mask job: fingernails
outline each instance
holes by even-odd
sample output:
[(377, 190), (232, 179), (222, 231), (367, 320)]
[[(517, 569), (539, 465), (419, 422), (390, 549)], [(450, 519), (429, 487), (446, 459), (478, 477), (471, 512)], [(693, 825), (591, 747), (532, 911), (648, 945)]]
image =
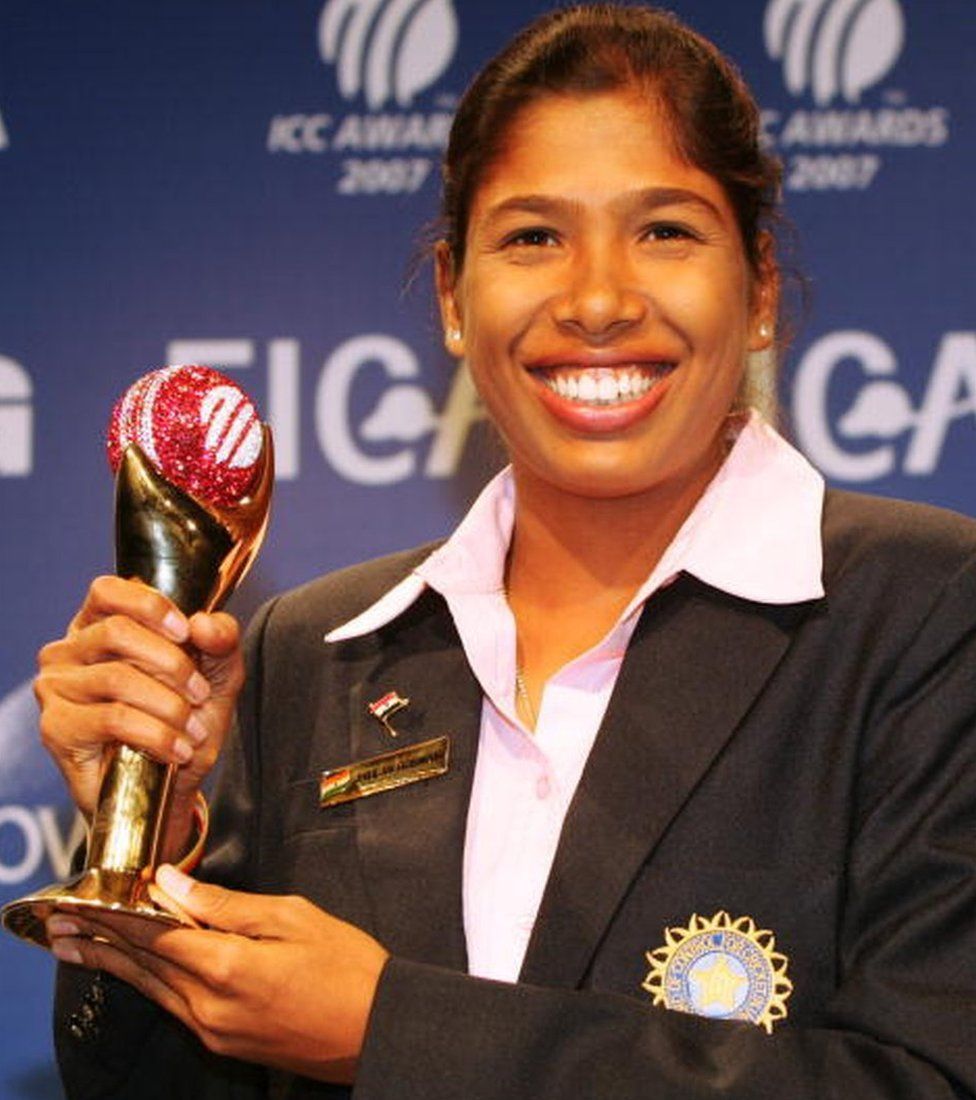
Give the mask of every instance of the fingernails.
[(203, 675), (195, 671), (191, 676), (187, 684), (187, 691), (192, 701), (198, 704), (204, 702), (210, 695), (211, 690), (209, 683)]
[(46, 924), (46, 929), (50, 937), (67, 936), (74, 936), (79, 935), (81, 930), (79, 925), (68, 918), (61, 916), (50, 917)]
[(184, 642), (190, 634), (186, 618), (174, 610), (170, 610), (165, 616), (162, 623), (163, 630), (170, 635), (174, 641), (180, 642)]
[(83, 961), (81, 954), (77, 948), (68, 941), (62, 940), (54, 940), (51, 945), (51, 949), (52, 953), (59, 961), (75, 965), (80, 965)]
[(179, 763), (188, 763), (192, 758), (194, 753), (194, 749), (191, 743), (183, 738), (176, 738), (173, 744), (173, 753)]
[(160, 887), (173, 898), (181, 903), (186, 901), (194, 884), (194, 880), (181, 872), (171, 865), (163, 864), (157, 869), (156, 880)]
[(200, 745), (208, 738), (208, 732), (206, 728), (198, 715), (194, 713), (190, 717), (185, 726), (186, 731), (196, 745)]

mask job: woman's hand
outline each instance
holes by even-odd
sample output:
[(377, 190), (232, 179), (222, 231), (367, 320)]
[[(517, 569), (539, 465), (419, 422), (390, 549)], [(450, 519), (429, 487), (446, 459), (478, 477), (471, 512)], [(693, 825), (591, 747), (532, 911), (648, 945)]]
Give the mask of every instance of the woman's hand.
[(209, 1049), (220, 1054), (277, 1067), (322, 1080), (350, 1083), (354, 1077), (378, 980), (389, 954), (362, 930), (334, 918), (303, 898), (247, 894), (197, 882), (165, 864), (158, 872), (154, 899), (201, 922), (206, 928), (168, 928), (144, 920), (108, 913), (96, 921), (75, 913), (59, 913), (47, 925), (55, 955), (63, 961), (110, 972), (130, 984), (182, 1021)]
[(194, 793), (218, 756), (244, 676), (238, 625), (228, 614), (198, 614), (187, 619), (165, 596), (140, 582), (107, 576), (95, 579), (64, 637), (40, 650), (35, 692), (41, 708), (40, 736), (65, 778), (71, 797), (88, 818), (94, 813), (106, 748), (117, 741), (143, 751), (166, 764), (178, 764), (171, 817), (170, 843), (163, 843), (167, 858), (179, 856), (179, 840), (186, 836)]

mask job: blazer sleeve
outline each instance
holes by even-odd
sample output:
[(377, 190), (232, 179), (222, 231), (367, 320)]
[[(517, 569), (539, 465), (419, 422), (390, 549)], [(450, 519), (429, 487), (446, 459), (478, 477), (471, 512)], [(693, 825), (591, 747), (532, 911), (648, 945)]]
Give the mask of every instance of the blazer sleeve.
[(813, 1027), (791, 1027), (787, 1019), (770, 1035), (749, 1023), (710, 1020), (671, 1012), (616, 994), (497, 983), (394, 957), (383, 971), (354, 1095), (361, 1100), (380, 1100), (394, 1094), (401, 1100), (491, 1100), (653, 1097), (657, 1100), (822, 1100), (826, 1097), (862, 1100), (959, 1100), (976, 1098), (976, 560), (972, 559), (941, 590), (917, 633), (907, 641), (892, 675), (879, 685), (863, 741), (853, 800), (842, 919), (836, 931), (838, 971), (834, 994)]

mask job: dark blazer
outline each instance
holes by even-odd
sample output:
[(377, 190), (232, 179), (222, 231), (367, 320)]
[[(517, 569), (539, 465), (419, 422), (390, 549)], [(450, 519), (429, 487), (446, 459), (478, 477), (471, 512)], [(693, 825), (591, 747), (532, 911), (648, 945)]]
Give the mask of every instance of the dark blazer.
[[(463, 837), (482, 701), (442, 598), (429, 591), (399, 619), (364, 637), (326, 647), (322, 634), (366, 607), (424, 555), (417, 551), (340, 572), (279, 598), (261, 612), (249, 632), (249, 676), (217, 803), (209, 876), (251, 890), (299, 893), (373, 933), (393, 954), (379, 987), (355, 1093), (364, 1100), (573, 1098), (934, 1100), (976, 1096), (976, 523), (934, 509), (830, 492), (824, 509), (825, 599), (772, 607), (730, 597), (686, 575), (652, 597), (642, 615), (568, 816), (517, 986), (467, 977), (461, 905)], [(346, 1090), (280, 1076), (209, 1055), (185, 1031), (118, 983), (110, 982), (100, 1024), (80, 1040), (68, 1028), (86, 979), (63, 966), (57, 1010), (59, 1054), (70, 1097), (342, 1096)], [(786, 1019), (769, 1035), (751, 1023), (709, 1020), (653, 1006), (642, 984), (649, 970), (646, 953), (665, 944), (665, 930), (723, 910), (773, 932), (794, 986)], [(454, 752), (448, 775), (341, 806), (319, 809), (319, 772), (387, 750), (391, 742), (365, 705), (391, 689), (412, 700), (396, 721), (402, 743), (450, 733)]]

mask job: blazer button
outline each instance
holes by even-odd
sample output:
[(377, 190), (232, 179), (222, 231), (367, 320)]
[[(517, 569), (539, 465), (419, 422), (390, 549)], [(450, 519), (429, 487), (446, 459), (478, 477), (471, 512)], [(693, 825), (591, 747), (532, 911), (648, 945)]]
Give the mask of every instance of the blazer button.
[(91, 1041), (98, 1036), (106, 997), (106, 989), (101, 973), (96, 973), (90, 985), (84, 994), (78, 1010), (69, 1017), (67, 1025), (69, 1032), (76, 1041), (83, 1042)]

